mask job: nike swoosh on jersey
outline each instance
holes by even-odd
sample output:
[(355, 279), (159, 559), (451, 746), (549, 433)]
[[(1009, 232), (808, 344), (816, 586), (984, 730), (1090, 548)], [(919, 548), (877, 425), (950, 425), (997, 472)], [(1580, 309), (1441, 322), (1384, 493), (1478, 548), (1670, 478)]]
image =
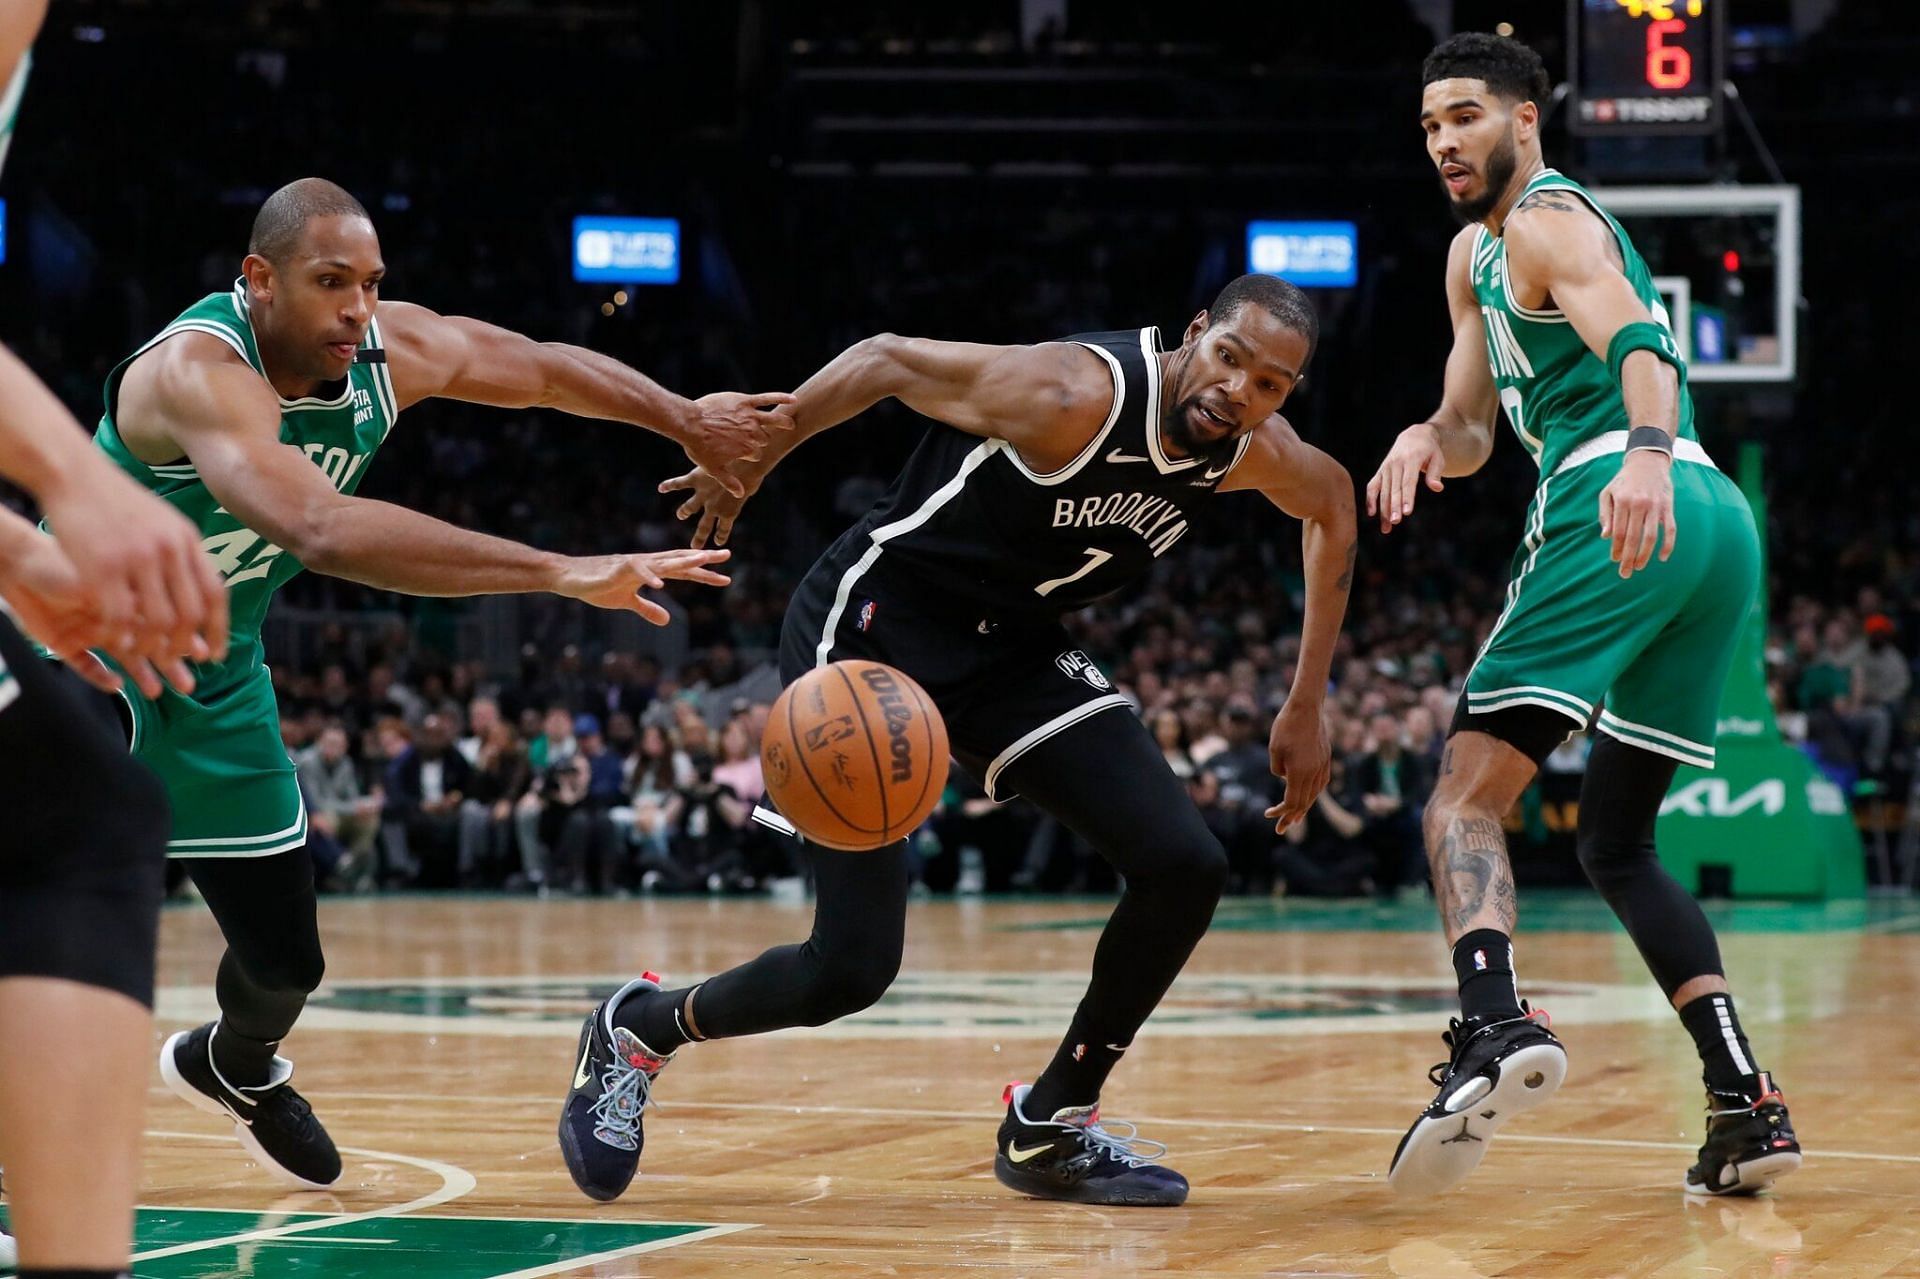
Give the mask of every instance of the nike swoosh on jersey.
[(586, 1087), (590, 1080), (590, 1074), (588, 1070), (588, 1063), (591, 1056), (592, 1046), (591, 1034), (589, 1036), (576, 1071), (572, 1087), (576, 1090)]
[(1136, 455), (1128, 454), (1116, 447), (1106, 455), (1106, 460), (1111, 463), (1145, 463), (1151, 461), (1149, 457), (1142, 455)]
[(1010, 1161), (1017, 1164), (1024, 1163), (1053, 1148), (1052, 1141), (1030, 1149), (1020, 1149), (1010, 1140), (1006, 1151)]

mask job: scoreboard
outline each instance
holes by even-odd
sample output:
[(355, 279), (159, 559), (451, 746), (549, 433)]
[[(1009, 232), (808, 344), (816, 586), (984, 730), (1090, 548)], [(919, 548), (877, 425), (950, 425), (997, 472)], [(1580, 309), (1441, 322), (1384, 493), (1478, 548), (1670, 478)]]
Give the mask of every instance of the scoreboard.
[(1727, 0), (1569, 0), (1569, 25), (1573, 94), (1570, 128), (1580, 134), (1707, 134), (1717, 131), (1721, 122)]

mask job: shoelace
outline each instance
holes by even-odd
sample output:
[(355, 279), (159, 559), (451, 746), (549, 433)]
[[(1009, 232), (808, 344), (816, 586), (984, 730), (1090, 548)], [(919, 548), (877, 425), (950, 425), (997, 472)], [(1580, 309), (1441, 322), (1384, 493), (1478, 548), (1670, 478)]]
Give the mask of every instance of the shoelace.
[(1131, 1168), (1154, 1164), (1168, 1153), (1168, 1145), (1159, 1141), (1138, 1137), (1136, 1124), (1125, 1121), (1113, 1121), (1116, 1128), (1125, 1128), (1125, 1133), (1113, 1131), (1097, 1120), (1084, 1126), (1073, 1125), (1083, 1137), (1091, 1153), (1097, 1153)]
[(1452, 1050), (1449, 1059), (1431, 1066), (1428, 1075), (1430, 1082), (1437, 1087), (1444, 1085), (1447, 1076), (1467, 1042), (1485, 1030), (1517, 1020), (1522, 1021), (1537, 1022), (1550, 1029), (1551, 1023), (1550, 1015), (1543, 1009), (1534, 1009), (1523, 1003), (1523, 1016), (1519, 1018), (1508, 1018), (1486, 1024), (1475, 1029), (1474, 1034), (1463, 1037), (1459, 1034), (1465, 1023), (1457, 1018), (1450, 1019), (1448, 1030), (1442, 1033), (1443, 1042)]
[(601, 1076), (602, 1094), (590, 1108), (596, 1119), (595, 1136), (605, 1144), (632, 1151), (639, 1144), (635, 1139), (643, 1110), (652, 1102), (650, 1093), (652, 1078), (647, 1072), (623, 1058), (617, 1058)]

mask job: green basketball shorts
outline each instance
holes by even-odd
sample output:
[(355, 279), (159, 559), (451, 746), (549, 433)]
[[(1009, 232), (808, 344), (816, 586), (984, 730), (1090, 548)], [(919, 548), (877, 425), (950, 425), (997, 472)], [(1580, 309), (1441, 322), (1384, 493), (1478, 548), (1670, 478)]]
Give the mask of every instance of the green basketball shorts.
[(257, 665), (237, 682), (206, 695), (183, 696), (169, 689), (156, 700), (148, 700), (129, 682), (123, 691), (133, 715), (132, 752), (162, 779), (171, 801), (174, 822), (167, 855), (180, 858), (260, 857), (301, 848), (307, 840), (307, 817), (293, 765), (281, 740), (278, 707), (268, 670)]
[(1717, 717), (1724, 684), (1759, 588), (1760, 545), (1751, 510), (1739, 488), (1691, 441), (1678, 441), (1673, 469), (1677, 534), (1673, 556), (1622, 579), (1599, 529), (1599, 495), (1620, 470), (1625, 432), (1615, 432), (1575, 451), (1541, 483), (1528, 509), (1524, 540), (1514, 558), (1504, 606), (1466, 679), (1466, 709), (1471, 716), (1527, 704), (1554, 710), (1629, 744), (1704, 768), (1712, 768)]

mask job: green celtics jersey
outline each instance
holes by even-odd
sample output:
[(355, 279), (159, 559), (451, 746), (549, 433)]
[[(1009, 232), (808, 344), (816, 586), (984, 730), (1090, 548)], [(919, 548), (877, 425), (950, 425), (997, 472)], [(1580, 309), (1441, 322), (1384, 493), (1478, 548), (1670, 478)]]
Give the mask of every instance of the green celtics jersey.
[(27, 54), (13, 73), (4, 90), (0, 92), (0, 171), (4, 170), (7, 153), (9, 149), (20, 104), (23, 97), (31, 63), (31, 55)]
[[(273, 593), (303, 569), (298, 562), (226, 511), (201, 481), (190, 458), (150, 466), (131, 455), (114, 422), (120, 384), (132, 360), (161, 342), (185, 332), (203, 333), (223, 341), (265, 377), (251, 319), (245, 279), (228, 292), (213, 294), (192, 306), (108, 375), (105, 411), (94, 440), (124, 471), (194, 521), (229, 590), (232, 644), (228, 660), (219, 667), (199, 667), (200, 695), (210, 696), (234, 685), (262, 663), (259, 633)], [(369, 328), (347, 377), (297, 401), (280, 398), (280, 441), (298, 449), (343, 493), (353, 493), (396, 419), (397, 405), (377, 320)]]
[[(1504, 241), (1483, 226), (1476, 228), (1471, 269), (1472, 284), (1483, 319), (1488, 357), (1501, 403), (1512, 427), (1545, 476), (1575, 447), (1606, 432), (1631, 428), (1622, 395), (1604, 360), (1591, 352), (1562, 311), (1528, 309), (1510, 295)], [(1540, 191), (1563, 191), (1590, 206), (1608, 225), (1620, 246), (1626, 277), (1657, 323), (1670, 331), (1670, 319), (1650, 272), (1622, 227), (1579, 185), (1551, 168), (1531, 179), (1521, 198)], [(1678, 438), (1695, 439), (1694, 408), (1682, 371)]]

